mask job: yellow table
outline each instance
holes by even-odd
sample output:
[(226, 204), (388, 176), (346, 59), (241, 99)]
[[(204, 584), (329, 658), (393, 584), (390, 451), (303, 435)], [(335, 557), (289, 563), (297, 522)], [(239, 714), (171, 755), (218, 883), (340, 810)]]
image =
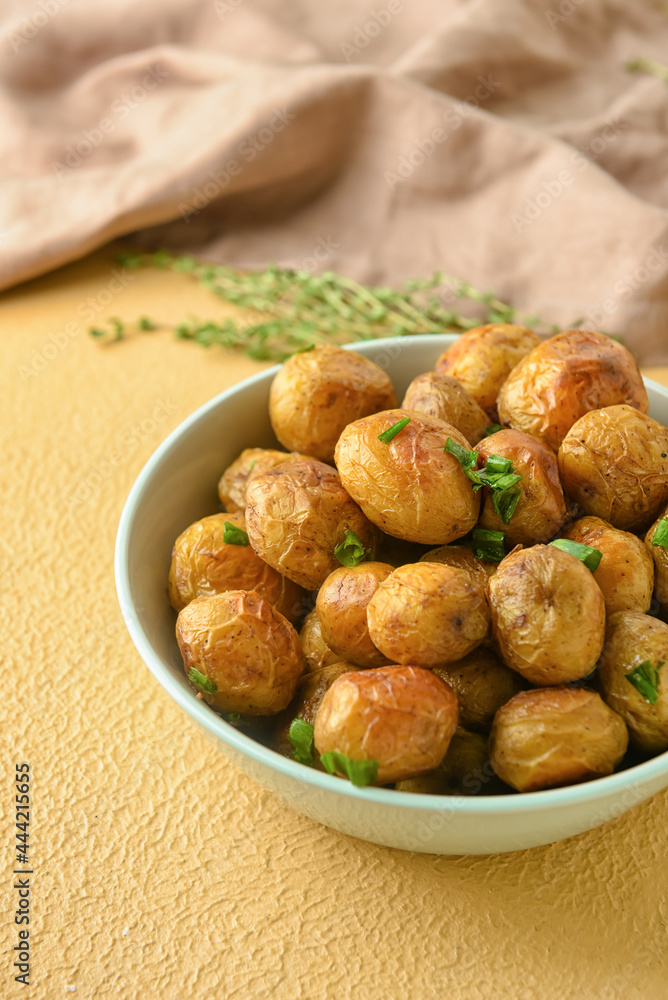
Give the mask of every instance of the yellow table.
[[(212, 300), (187, 278), (149, 271), (114, 276), (113, 251), (107, 250), (8, 293), (0, 306), (3, 500), (0, 564), (2, 593), (3, 681), (1, 702), (3, 895), (11, 900), (3, 926), (0, 997), (195, 1000), (206, 998), (449, 1000), (663, 1000), (666, 996), (667, 803), (664, 793), (590, 834), (542, 849), (491, 858), (414, 856), (349, 839), (297, 815), (237, 771), (194, 730), (145, 669), (125, 630), (115, 597), (112, 548), (121, 507), (140, 468), (163, 437), (202, 402), (259, 368), (251, 360), (174, 341), (168, 333), (156, 333), (104, 348), (86, 336), (87, 318), (212, 315)], [(14, 983), (11, 967), (19, 928), (12, 922), (18, 890), (12, 889), (14, 764), (24, 760), (32, 765), (31, 859), (32, 863), (31, 988)], [(668, 368), (650, 373), (668, 383)]]

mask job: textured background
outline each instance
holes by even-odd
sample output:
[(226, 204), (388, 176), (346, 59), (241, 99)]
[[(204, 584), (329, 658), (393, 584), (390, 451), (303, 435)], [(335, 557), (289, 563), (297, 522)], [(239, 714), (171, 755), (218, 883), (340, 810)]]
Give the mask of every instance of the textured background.
[[(199, 735), (162, 692), (133, 649), (117, 606), (113, 577), (113, 541), (123, 502), (141, 466), (164, 436), (198, 405), (259, 367), (247, 359), (202, 350), (158, 332), (105, 348), (87, 338), (85, 315), (171, 318), (212, 314), (212, 300), (183, 277), (136, 271), (121, 291), (115, 291), (112, 253), (108, 250), (7, 294), (0, 306), (3, 494), (0, 563), (3, 651), (0, 739), (5, 778), (0, 786), (3, 921), (1, 998), (210, 998), (418, 998), (541, 1000), (663, 1000), (666, 996), (667, 798), (663, 793), (598, 830), (543, 849), (487, 858), (416, 856), (352, 840), (298, 816), (237, 771)], [(31, 937), (33, 987), (14, 984), (10, 953), (16, 941), (11, 880), (14, 762), (28, 760), (33, 768), (32, 856), (34, 864)]]

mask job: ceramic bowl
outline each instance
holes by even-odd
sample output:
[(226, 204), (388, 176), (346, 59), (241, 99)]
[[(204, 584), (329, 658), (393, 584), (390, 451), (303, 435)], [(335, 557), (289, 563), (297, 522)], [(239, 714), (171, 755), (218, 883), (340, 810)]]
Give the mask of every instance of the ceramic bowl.
[[(269, 389), (276, 367), (248, 379), (212, 399), (183, 422), (157, 449), (138, 477), (130, 493), (119, 524), (116, 549), (117, 590), (126, 625), (142, 659), (165, 690), (206, 737), (238, 767), (293, 808), (320, 823), (364, 840), (405, 850), (441, 854), (487, 854), (524, 849), (557, 841), (605, 823), (668, 785), (668, 752), (608, 777), (569, 787), (530, 793), (471, 797), (412, 794), (376, 787), (357, 789), (345, 780), (296, 763), (267, 748), (224, 721), (194, 695), (185, 677), (174, 631), (175, 617), (166, 597), (166, 584), (173, 541), (188, 524), (219, 509), (216, 488), (221, 471), (247, 446), (277, 447), (268, 418)], [(409, 382), (420, 373), (432, 369), (438, 356), (455, 338), (443, 335), (373, 341), (353, 346), (390, 373), (400, 400)], [(668, 425), (668, 389), (647, 380), (652, 416)]]

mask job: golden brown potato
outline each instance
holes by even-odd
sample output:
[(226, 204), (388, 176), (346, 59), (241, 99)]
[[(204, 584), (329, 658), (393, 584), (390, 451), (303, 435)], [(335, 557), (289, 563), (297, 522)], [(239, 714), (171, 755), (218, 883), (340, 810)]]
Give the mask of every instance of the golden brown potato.
[(310, 590), (317, 589), (331, 572), (340, 565), (334, 553), (337, 546), (344, 542), (346, 531), (354, 532), (374, 558), (377, 539), (377, 532), (345, 490), (335, 469), (325, 464), (313, 461), (293, 461), (277, 467), (249, 481), (246, 494), (246, 513), (247, 529), (252, 546), (263, 560), (294, 582)]
[(313, 349), (295, 354), (285, 362), (274, 379), (271, 387), (269, 408), (271, 423), (277, 438), (287, 449), (306, 453), (326, 462), (331, 462), (337, 440), (346, 425), (363, 416), (396, 406), (396, 396), (390, 377), (371, 361), (357, 353), (330, 344), (318, 344)]
[(668, 430), (656, 421), (628, 405), (617, 405), (589, 413), (577, 421), (563, 440), (558, 456), (559, 472), (565, 492), (582, 506), (585, 513), (599, 517), (622, 530), (637, 532), (645, 531), (668, 502)]
[(594, 548), (601, 552), (602, 558), (593, 575), (603, 594), (608, 615), (624, 610), (644, 612), (649, 610), (652, 596), (654, 576), (652, 559), (642, 541), (635, 535), (616, 529), (597, 517), (583, 517), (569, 525), (560, 533), (563, 537)]
[(310, 456), (269, 449), (249, 448), (244, 450), (224, 472), (218, 484), (218, 491), (219, 499), (227, 512), (243, 512), (245, 508), (245, 497), (247, 485), (249, 479), (291, 459), (302, 460), (308, 460)]
[(520, 692), (497, 712), (490, 737), (490, 757), (493, 768), (502, 780), (522, 793), (573, 784), (612, 773), (626, 752), (629, 737), (623, 719), (605, 704), (598, 694), (584, 688), (564, 688), (556, 687)]
[(316, 607), (323, 638), (329, 647), (343, 659), (366, 668), (385, 666), (392, 662), (377, 649), (370, 637), (367, 622), (367, 605), (381, 582), (394, 571), (391, 565), (378, 562), (364, 562), (354, 567), (340, 567), (332, 572), (323, 583), (318, 593)]
[(310, 672), (314, 672), (324, 667), (340, 662), (340, 656), (328, 647), (323, 638), (317, 612), (315, 608), (306, 616), (300, 632), (300, 640), (305, 662), (305, 669)]
[(378, 587), (367, 607), (369, 633), (375, 646), (393, 662), (428, 667), (459, 660), (482, 642), (489, 633), (490, 615), (482, 579), (473, 577), (470, 572), (439, 563), (421, 562), (396, 568)]
[(286, 756), (293, 758), (293, 747), (289, 739), (290, 725), (295, 718), (300, 718), (310, 725), (314, 725), (316, 713), (326, 692), (336, 679), (343, 674), (357, 670), (357, 667), (349, 663), (339, 661), (334, 664), (305, 674), (299, 679), (295, 696), (291, 703), (277, 719), (272, 744), (274, 749)]
[(265, 563), (250, 546), (224, 542), (225, 524), (229, 522), (239, 529), (246, 530), (244, 517), (242, 513), (210, 515), (194, 523), (177, 538), (173, 548), (169, 579), (169, 591), (171, 604), (178, 612), (196, 597), (209, 596), (229, 590), (253, 590), (270, 603), (293, 624), (298, 621), (304, 610), (305, 593), (301, 588)]
[[(445, 544), (468, 533), (476, 525), (480, 502), (457, 459), (444, 451), (449, 436), (469, 450), (470, 444), (454, 427), (427, 415), (395, 409), (369, 416), (346, 426), (336, 447), (336, 464), (345, 487), (370, 520), (388, 534), (413, 542), (436, 545)], [(411, 420), (388, 444), (378, 439), (380, 435), (408, 416)]]
[(444, 757), (457, 724), (457, 698), (453, 691), (430, 671), (412, 666), (391, 666), (345, 674), (338, 678), (325, 694), (316, 715), (315, 726), (315, 746), (321, 755), (328, 751), (336, 751), (356, 760), (375, 760), (378, 764), (378, 785), (420, 775), (437, 767)]
[(534, 348), (541, 342), (537, 334), (525, 327), (511, 324), (489, 324), (474, 328), (461, 335), (454, 344), (441, 355), (436, 364), (436, 371), (456, 379), (491, 418), (496, 421), (497, 398), (501, 387), (515, 366)]
[[(609, 617), (606, 633), (606, 640), (598, 673), (598, 677), (604, 699), (626, 722), (634, 745), (649, 753), (658, 753), (668, 749), (668, 666), (658, 666), (668, 663), (668, 625), (658, 619), (636, 612), (619, 612)], [(653, 704), (626, 677), (646, 661), (658, 672), (658, 683), (655, 688), (656, 700)]]
[(590, 570), (574, 556), (552, 545), (538, 545), (527, 549), (517, 550), (506, 557), (488, 583), (488, 594), (492, 617), (492, 629), (505, 663), (532, 683), (543, 686), (570, 682), (583, 678), (594, 669), (603, 646), (605, 631), (605, 608), (603, 595)]
[(481, 647), (456, 662), (433, 668), (435, 673), (450, 685), (458, 696), (460, 725), (471, 731), (486, 734), (490, 731), (494, 716), (498, 709), (526, 686), (520, 675), (503, 664), (491, 649)]
[(499, 791), (500, 782), (494, 773), (489, 762), (488, 742), (486, 736), (476, 732), (471, 732), (460, 726), (457, 726), (443, 760), (437, 769), (421, 776), (400, 781), (396, 785), (397, 790), (423, 794), (468, 795), (476, 794), (482, 790), (488, 793)]
[(483, 560), (478, 560), (468, 546), (446, 545), (430, 550), (420, 557), (419, 561), (438, 562), (468, 572), (473, 579), (478, 579), (484, 584), (487, 578), (495, 572), (498, 564)]
[(653, 545), (655, 534), (661, 520), (668, 518), (668, 510), (665, 510), (649, 529), (645, 538), (646, 545), (653, 561), (654, 569), (654, 593), (657, 600), (663, 609), (668, 609), (668, 550), (662, 545)]
[(401, 405), (402, 410), (412, 410), (440, 419), (454, 427), (473, 445), (486, 436), (489, 419), (486, 413), (455, 378), (435, 372), (428, 372), (417, 377), (410, 383)]
[(501, 388), (498, 399), (498, 409), (501, 422), (539, 438), (556, 452), (569, 430), (582, 416), (590, 411), (619, 404), (628, 404), (647, 414), (649, 408), (647, 393), (635, 360), (628, 350), (617, 342), (599, 333), (575, 330), (558, 334), (536, 347), (517, 365)]
[(519, 501), (508, 525), (504, 523), (493, 507), (491, 492), (487, 487), (482, 490), (484, 499), (479, 524), (485, 529), (505, 531), (509, 544), (531, 545), (548, 541), (556, 535), (567, 520), (568, 512), (558, 473), (557, 458), (552, 450), (536, 438), (522, 432), (506, 428), (482, 440), (477, 449), (486, 462), (493, 453), (513, 462), (513, 472), (521, 476), (523, 480), (516, 485), (521, 491)]
[(187, 677), (193, 668), (216, 687), (213, 691), (200, 688), (204, 700), (216, 710), (253, 715), (273, 715), (286, 708), (294, 695), (303, 667), (303, 659), (298, 635), (290, 622), (257, 593), (244, 591), (228, 591), (214, 596), (197, 598), (189, 603), (179, 614), (176, 625), (176, 634)]

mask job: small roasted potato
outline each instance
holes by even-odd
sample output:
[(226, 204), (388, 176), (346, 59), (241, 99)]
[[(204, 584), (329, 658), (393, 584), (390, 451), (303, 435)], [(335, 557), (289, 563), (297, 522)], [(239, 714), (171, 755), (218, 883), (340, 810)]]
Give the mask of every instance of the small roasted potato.
[(500, 323), (476, 327), (459, 336), (455, 343), (444, 352), (436, 363), (436, 372), (447, 375), (457, 380), (488, 415), (495, 420), (497, 399), (501, 387), (515, 366), (533, 349), (541, 342), (539, 336), (526, 327)]
[(654, 582), (654, 572), (652, 559), (642, 541), (635, 535), (614, 528), (598, 517), (582, 517), (569, 525), (561, 532), (561, 537), (589, 546), (601, 552), (602, 557), (593, 577), (603, 592), (607, 615), (624, 610), (646, 612), (650, 609)]
[(628, 733), (623, 719), (594, 692), (583, 688), (548, 687), (521, 692), (499, 709), (495, 717), (490, 738), (490, 758), (492, 766), (502, 780), (520, 792), (527, 792), (572, 784), (611, 774), (624, 756), (628, 743)]
[(272, 382), (269, 407), (271, 423), (277, 438), (287, 449), (307, 453), (324, 462), (331, 462), (337, 440), (346, 425), (366, 415), (396, 406), (396, 395), (390, 378), (380, 367), (360, 354), (330, 344), (320, 344), (311, 349), (295, 354), (284, 363)]
[[(619, 612), (609, 617), (606, 633), (606, 640), (599, 667), (598, 678), (605, 701), (622, 716), (630, 731), (632, 743), (643, 751), (654, 754), (668, 750), (668, 666), (660, 666), (668, 663), (668, 624), (655, 618), (636, 612)], [(658, 672), (658, 683), (655, 690), (656, 701), (652, 704), (627, 677), (646, 661)]]
[(489, 635), (490, 611), (486, 600), (484, 580), (472, 576), (470, 572), (440, 563), (426, 561), (399, 567), (380, 583), (367, 608), (369, 632), (373, 644), (393, 662), (429, 667), (458, 660), (470, 652)]
[(520, 544), (528, 546), (547, 542), (557, 534), (568, 518), (568, 510), (559, 478), (556, 454), (537, 438), (517, 430), (504, 429), (480, 441), (477, 450), (486, 462), (493, 453), (513, 462), (513, 472), (523, 477), (517, 486), (522, 492), (509, 524), (505, 524), (494, 508), (491, 492), (487, 487), (483, 491), (484, 499), (479, 523), (482, 528), (506, 532), (507, 541), (512, 545)]
[(645, 538), (645, 543), (654, 564), (654, 594), (662, 609), (668, 609), (668, 550), (663, 545), (653, 544), (658, 526), (661, 520), (668, 518), (668, 510), (665, 510), (649, 529)]
[(488, 581), (488, 596), (491, 609), (493, 634), (505, 663), (533, 684), (544, 686), (571, 682), (583, 678), (594, 669), (603, 646), (605, 631), (605, 608), (603, 595), (590, 570), (574, 556), (552, 545), (539, 545), (513, 552), (501, 562), (497, 571)]
[(562, 441), (558, 458), (560, 476), (565, 492), (582, 507), (585, 513), (602, 518), (616, 528), (627, 531), (644, 532), (668, 502), (668, 429), (650, 417), (628, 405), (614, 405), (586, 414), (576, 422)]
[(264, 562), (248, 544), (233, 544), (224, 540), (227, 522), (245, 531), (245, 521), (242, 513), (212, 515), (190, 525), (177, 539), (173, 547), (169, 578), (169, 592), (171, 605), (179, 611), (196, 597), (209, 596), (229, 590), (253, 590), (270, 603), (293, 624), (299, 620), (303, 611), (305, 595), (302, 589)]
[(456, 662), (433, 668), (435, 673), (450, 685), (458, 696), (459, 704), (459, 722), (465, 729), (484, 734), (489, 733), (495, 714), (498, 709), (526, 686), (520, 675), (503, 664), (490, 648), (480, 647)]
[(487, 578), (495, 572), (498, 564), (484, 560), (478, 560), (468, 546), (460, 545), (446, 545), (428, 551), (420, 558), (420, 562), (424, 561), (441, 563), (468, 572), (473, 579), (481, 580), (484, 584)]
[(314, 736), (317, 752), (337, 751), (354, 760), (375, 760), (378, 764), (378, 785), (420, 775), (436, 768), (444, 757), (457, 724), (457, 698), (451, 688), (430, 671), (413, 666), (391, 666), (345, 674), (336, 679), (325, 694), (316, 715)]
[(365, 562), (353, 567), (340, 567), (332, 572), (323, 583), (317, 595), (316, 608), (323, 638), (329, 648), (346, 660), (365, 668), (385, 666), (392, 662), (379, 651), (370, 638), (367, 621), (367, 605), (377, 589), (380, 582), (386, 579), (393, 571), (392, 565), (378, 562)]
[(487, 792), (498, 791), (500, 783), (493, 771), (489, 761), (488, 742), (486, 736), (476, 732), (471, 732), (457, 725), (443, 761), (437, 769), (419, 777), (407, 779), (397, 782), (396, 786), (397, 790), (417, 793), (455, 795), (475, 795), (483, 789)]
[(541, 343), (522, 359), (501, 388), (498, 399), (498, 410), (501, 423), (540, 438), (556, 452), (572, 425), (590, 411), (625, 403), (647, 414), (649, 408), (647, 393), (636, 362), (628, 350), (619, 343), (599, 333), (579, 330), (564, 331)]
[(218, 496), (225, 510), (229, 512), (243, 512), (245, 508), (245, 498), (246, 490), (249, 479), (291, 459), (301, 460), (311, 458), (309, 456), (270, 449), (248, 448), (239, 455), (224, 472), (218, 484)]
[(330, 649), (324, 640), (315, 607), (305, 618), (300, 633), (300, 640), (305, 662), (305, 669), (310, 672), (315, 672), (326, 666), (330, 666), (341, 661), (340, 656)]
[(176, 625), (176, 636), (183, 659), (186, 676), (194, 668), (215, 686), (213, 691), (200, 689), (205, 702), (219, 711), (255, 715), (273, 715), (287, 707), (293, 697), (303, 669), (303, 659), (298, 635), (290, 622), (257, 593), (238, 590), (192, 600), (179, 614)]
[(436, 372), (427, 372), (417, 377), (410, 383), (401, 405), (402, 409), (415, 411), (440, 419), (454, 427), (473, 445), (486, 436), (489, 419), (486, 413), (455, 378)]
[(340, 565), (335, 555), (336, 546), (344, 542), (346, 531), (354, 531), (373, 558), (377, 541), (377, 532), (344, 488), (335, 469), (323, 463), (313, 460), (288, 462), (250, 480), (246, 493), (246, 522), (251, 545), (265, 562), (297, 584), (309, 590), (316, 590), (331, 572)]
[(337, 661), (336, 663), (305, 674), (299, 679), (295, 696), (288, 707), (277, 718), (272, 744), (274, 749), (286, 756), (293, 758), (293, 747), (289, 739), (289, 728), (295, 718), (300, 718), (310, 725), (314, 724), (317, 711), (326, 692), (336, 679), (343, 674), (357, 670), (353, 664)]
[[(449, 437), (470, 450), (469, 442), (453, 427), (433, 417), (411, 411), (395, 409), (375, 414), (354, 422), (345, 428), (336, 446), (336, 464), (345, 487), (370, 520), (386, 533), (408, 541), (434, 545), (445, 544), (468, 533), (477, 523), (480, 500), (455, 456), (444, 451)], [(378, 436), (393, 427), (404, 418), (411, 419), (387, 444)]]

